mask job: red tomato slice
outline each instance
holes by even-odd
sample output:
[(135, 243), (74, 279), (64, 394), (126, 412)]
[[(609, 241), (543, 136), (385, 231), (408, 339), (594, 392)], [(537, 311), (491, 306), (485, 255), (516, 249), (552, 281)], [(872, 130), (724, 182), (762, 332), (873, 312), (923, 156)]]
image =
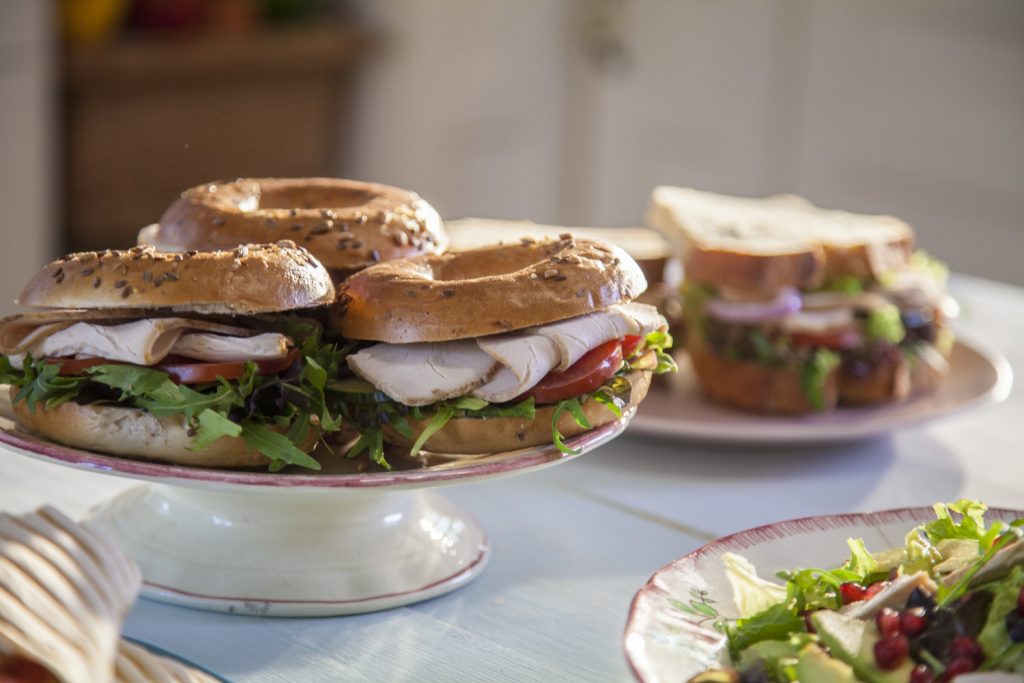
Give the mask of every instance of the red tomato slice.
[(23, 659), (14, 659), (5, 666), (0, 665), (0, 683), (46, 683), (56, 680), (49, 671), (39, 664)]
[(862, 342), (857, 330), (847, 329), (816, 334), (804, 333), (792, 333), (791, 338), (793, 344), (799, 346), (811, 346), (842, 350), (858, 346)]
[[(219, 377), (229, 380), (237, 379), (243, 374), (245, 363), (241, 361), (227, 362), (201, 362), (170, 355), (163, 362), (153, 367), (169, 374), (174, 381), (180, 384), (191, 384), (214, 381)], [(84, 370), (94, 366), (112, 364), (127, 364), (123, 362), (99, 358), (67, 359), (47, 357), (46, 361), (61, 364), (60, 375), (65, 376), (81, 375)], [(291, 367), (298, 359), (301, 352), (294, 348), (285, 358), (255, 361), (259, 375), (277, 374)]]
[(627, 335), (622, 340), (622, 355), (624, 359), (628, 359), (633, 356), (643, 341), (644, 337), (637, 335)]
[(598, 388), (618, 371), (623, 360), (622, 340), (615, 339), (605, 343), (589, 351), (575, 363), (563, 372), (552, 372), (517, 400), (521, 400), (532, 396), (537, 404), (553, 403), (563, 399), (587, 393)]
[[(168, 362), (166, 360), (155, 368), (165, 372), (176, 382), (180, 384), (193, 384), (214, 381), (220, 378), (231, 380), (240, 378), (244, 371), (245, 362), (240, 361), (230, 362)], [(259, 375), (277, 374), (291, 367), (300, 355), (299, 349), (294, 349), (282, 359), (263, 360), (255, 361)]]

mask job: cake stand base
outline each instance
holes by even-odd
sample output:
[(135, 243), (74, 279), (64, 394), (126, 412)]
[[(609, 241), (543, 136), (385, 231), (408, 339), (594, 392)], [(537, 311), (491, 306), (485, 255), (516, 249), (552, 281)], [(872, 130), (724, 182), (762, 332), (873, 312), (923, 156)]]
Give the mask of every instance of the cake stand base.
[(258, 616), (327, 616), (370, 612), (410, 604), (448, 593), (480, 575), (491, 553), (486, 537), (476, 522), (439, 494), (429, 489), (389, 491), (369, 490), (346, 495), (320, 495), (306, 491), (273, 490), (226, 492), (166, 485), (146, 485), (129, 490), (93, 510), (87, 524), (116, 543), (141, 566), (144, 578), (143, 597), (199, 609)]

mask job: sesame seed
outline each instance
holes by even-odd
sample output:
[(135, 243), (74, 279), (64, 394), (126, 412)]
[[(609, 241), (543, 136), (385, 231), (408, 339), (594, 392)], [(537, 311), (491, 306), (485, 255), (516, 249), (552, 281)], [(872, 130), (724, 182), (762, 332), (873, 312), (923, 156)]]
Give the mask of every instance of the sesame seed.
[(378, 250), (372, 250), (370, 253), (370, 257), (373, 262), (379, 262), (380, 260), (380, 254)]
[(178, 281), (179, 277), (176, 273), (172, 272), (167, 272), (162, 276), (165, 280), (170, 281)]
[(266, 226), (269, 228), (276, 228), (277, 226), (277, 222), (274, 218), (270, 218), (268, 217), (265, 221)]
[(128, 281), (124, 280), (117, 280), (119, 281), (115, 281), (114, 285), (113, 285), (115, 289), (119, 289), (126, 286)]
[(212, 219), (212, 224), (216, 226), (220, 226), (226, 224), (226, 218), (221, 216), (217, 216)]
[(310, 232), (311, 235), (318, 235), (326, 233), (330, 231), (330, 228), (325, 224), (314, 227)]
[(297, 209), (291, 208), (288, 213), (290, 217), (296, 217), (298, 213)]
[(301, 223), (295, 223), (290, 226), (291, 231), (296, 231), (301, 230), (303, 226), (302, 225)]
[(558, 276), (554, 278), (554, 280), (559, 281), (564, 281), (568, 279), (566, 275), (558, 275)]
[(97, 277), (94, 278), (93, 283), (93, 287), (95, 288), (99, 288), (102, 282), (101, 278), (97, 276)]
[(537, 242), (533, 239), (528, 237), (524, 237), (520, 239), (523, 246), (530, 246), (535, 244)]
[(243, 245), (238, 247), (236, 251), (236, 256), (239, 258), (243, 258), (249, 255), (249, 249), (247, 245)]
[(455, 289), (450, 288), (442, 290), (442, 296), (445, 298), (449, 298), (454, 297), (456, 293)]
[(559, 276), (557, 269), (552, 268), (548, 269), (544, 272), (544, 279), (553, 279)]
[(94, 272), (94, 268), (88, 267), (81, 270), (80, 273), (81, 276), (87, 276), (93, 273)]
[(126, 287), (122, 290), (121, 297), (124, 298), (128, 298), (134, 289), (130, 287)]
[(406, 296), (411, 298), (415, 298), (418, 294), (413, 290), (406, 290), (405, 293)]
[(176, 261), (182, 261), (183, 259), (183, 255), (179, 253), (174, 255), (173, 260)]
[(409, 238), (407, 233), (403, 232), (397, 232), (392, 235), (392, 238), (395, 244), (400, 247), (404, 247), (408, 246), (409, 242)]
[(352, 248), (358, 249), (363, 247), (363, 242), (358, 240), (356, 240), (352, 242)]
[(193, 257), (197, 255), (199, 253), (198, 250), (190, 250), (185, 252), (184, 256), (187, 257)]
[(530, 276), (529, 276), (531, 280), (538, 280), (539, 278), (538, 274), (536, 273), (531, 273)]
[(144, 281), (148, 283), (153, 281), (153, 277), (151, 272), (148, 271), (144, 271), (142, 275)]
[(63, 268), (59, 268), (53, 275), (52, 277), (57, 280), (58, 283), (62, 281), (64, 277), (64, 273)]

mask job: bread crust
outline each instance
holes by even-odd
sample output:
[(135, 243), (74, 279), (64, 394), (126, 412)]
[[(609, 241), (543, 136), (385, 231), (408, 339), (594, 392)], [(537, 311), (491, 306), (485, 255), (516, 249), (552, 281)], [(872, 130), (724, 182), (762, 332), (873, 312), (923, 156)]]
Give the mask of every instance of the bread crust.
[(864, 279), (877, 279), (883, 274), (906, 265), (914, 245), (914, 232), (908, 224), (890, 216), (861, 215), (818, 208), (802, 198), (787, 196), (752, 199), (719, 195), (682, 188), (660, 187), (653, 191), (646, 221), (674, 241), (682, 253), (687, 279), (742, 290), (766, 291), (791, 286), (804, 289), (816, 287), (830, 279), (851, 275)]
[[(520, 418), (469, 418), (453, 419), (426, 441), (425, 450), (436, 453), (479, 455), (505, 452), (552, 443), (551, 421), (555, 410), (554, 404), (537, 407), (534, 420)], [(637, 406), (647, 394), (652, 376), (651, 371), (632, 371), (625, 376), (631, 387), (626, 410)], [(619, 419), (610, 409), (588, 397), (582, 403), (583, 410), (593, 429)], [(558, 428), (565, 439), (590, 430), (579, 426), (568, 413), (559, 416)], [(414, 443), (390, 427), (385, 430), (385, 441), (408, 448)], [(419, 435), (430, 420), (409, 420), (413, 435)]]
[(340, 288), (337, 304), (330, 309), (327, 327), (349, 339), (402, 343), (443, 341), (502, 333), (575, 317), (634, 299), (646, 289), (646, 279), (637, 263), (621, 249), (590, 239), (573, 239), (568, 233), (563, 239), (538, 241), (524, 239), (520, 244), (485, 247), (458, 253), (392, 261), (372, 266), (349, 278)]
[(20, 305), (47, 308), (132, 309), (166, 308), (199, 313), (271, 313), (326, 305), (334, 300), (335, 290), (329, 273), (309, 252), (288, 240), (269, 245), (244, 245), (228, 251), (172, 253), (158, 251), (153, 246), (137, 247), (124, 251), (113, 250), (70, 254), (44, 267), (25, 287), (18, 299)]
[[(715, 401), (750, 412), (795, 415), (819, 412), (810, 402), (802, 385), (800, 373), (794, 368), (769, 366), (753, 362), (730, 360), (718, 354), (700, 342), (693, 343), (693, 335), (689, 335), (690, 339), (687, 347), (694, 370), (705, 394)], [(836, 406), (839, 392), (839, 372), (837, 368), (828, 375), (824, 384), (823, 397), (823, 410), (831, 410)]]
[[(266, 466), (271, 461), (263, 455), (248, 448), (241, 437), (221, 437), (202, 450), (188, 450), (194, 441), (180, 417), (157, 417), (142, 409), (104, 405), (85, 405), (69, 402), (48, 410), (38, 405), (33, 414), (24, 402), (13, 403), (16, 420), (19, 425), (54, 441), (77, 448), (115, 455), (192, 466), (230, 468)], [(306, 450), (310, 452), (315, 444), (315, 438), (311, 438)], [(11, 388), (12, 401), (17, 390)]]
[(289, 239), (303, 244), (328, 268), (341, 277), (377, 262), (431, 253), (443, 253), (448, 241), (443, 224), (436, 210), (415, 193), (387, 185), (331, 178), (241, 178), (231, 182), (208, 183), (187, 189), (164, 213), (156, 229), (146, 232), (145, 238), (165, 249), (186, 250), (230, 249), (241, 244)]

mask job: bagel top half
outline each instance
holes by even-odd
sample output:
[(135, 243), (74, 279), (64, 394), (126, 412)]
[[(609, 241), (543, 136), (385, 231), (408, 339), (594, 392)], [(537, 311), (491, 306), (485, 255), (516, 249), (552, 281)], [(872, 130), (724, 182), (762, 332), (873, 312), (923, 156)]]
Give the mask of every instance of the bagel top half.
[(448, 241), (440, 216), (430, 204), (414, 192), (383, 184), (333, 178), (240, 178), (234, 181), (207, 183), (187, 189), (164, 213), (158, 224), (143, 229), (138, 240), (171, 251), (229, 249), (241, 244), (289, 239), (306, 247), (329, 269), (339, 275), (347, 275), (377, 262), (445, 251)]
[(595, 240), (576, 238), (566, 234), (556, 240), (524, 239), (517, 244), (488, 246), (462, 252), (391, 261), (372, 266), (348, 278), (340, 287), (337, 304), (331, 309), (329, 328), (348, 339), (401, 343), (445, 341), (498, 334), (564, 320), (634, 300), (648, 285), (638, 264), (620, 248)]
[(138, 309), (164, 308), (195, 313), (259, 314), (315, 307), (334, 301), (335, 289), (329, 273), (309, 252), (288, 240), (274, 244), (241, 246), (229, 251), (171, 253), (159, 251), (153, 246), (139, 246), (126, 251), (111, 250), (70, 254), (49, 264), (28, 282), (18, 299), (20, 305), (39, 308)]

